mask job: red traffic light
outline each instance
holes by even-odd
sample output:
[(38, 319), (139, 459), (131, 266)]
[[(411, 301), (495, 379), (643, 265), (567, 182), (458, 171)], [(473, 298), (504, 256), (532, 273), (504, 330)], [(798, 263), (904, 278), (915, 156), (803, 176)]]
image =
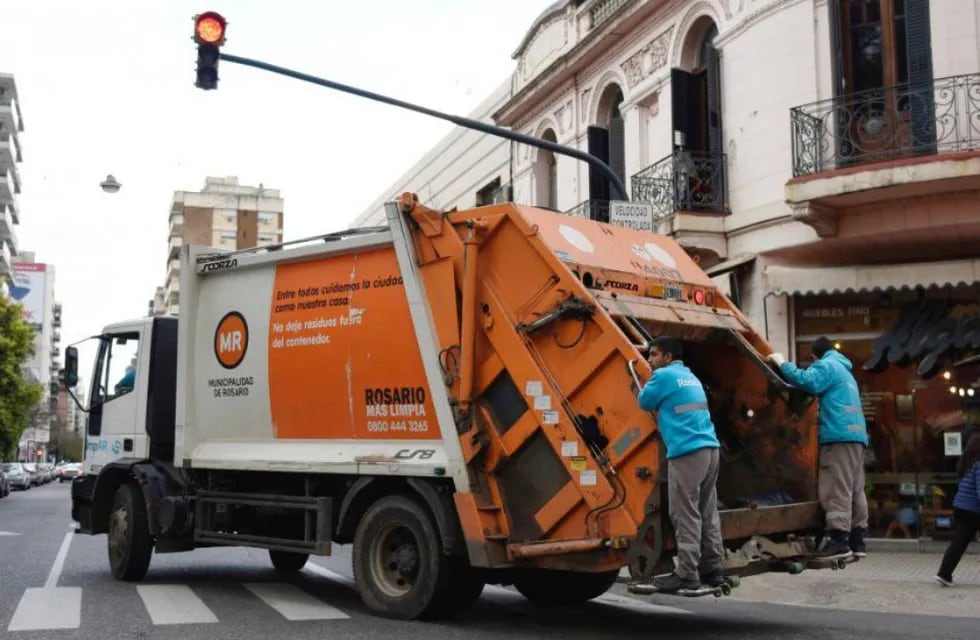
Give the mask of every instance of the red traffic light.
[(206, 12), (195, 16), (195, 30), (194, 37), (197, 44), (219, 45), (223, 44), (226, 24), (226, 20), (219, 14), (215, 12)]

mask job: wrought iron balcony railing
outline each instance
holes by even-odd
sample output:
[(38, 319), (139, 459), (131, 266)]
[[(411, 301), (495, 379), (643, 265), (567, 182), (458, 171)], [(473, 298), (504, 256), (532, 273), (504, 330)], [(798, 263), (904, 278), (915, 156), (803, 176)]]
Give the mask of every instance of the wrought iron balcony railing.
[(564, 212), (569, 215), (605, 222), (609, 222), (609, 210), (610, 208), (608, 200), (587, 200)]
[(948, 152), (980, 149), (980, 73), (936, 79), (928, 85), (908, 84), (865, 91), (796, 107), (790, 113), (791, 123), (793, 176), (803, 176), (840, 168), (908, 157)]
[(652, 203), (654, 211), (654, 220), (659, 219), (680, 211), (692, 211), (712, 213), (727, 213), (726, 155), (689, 151), (677, 151), (631, 176), (632, 201)]

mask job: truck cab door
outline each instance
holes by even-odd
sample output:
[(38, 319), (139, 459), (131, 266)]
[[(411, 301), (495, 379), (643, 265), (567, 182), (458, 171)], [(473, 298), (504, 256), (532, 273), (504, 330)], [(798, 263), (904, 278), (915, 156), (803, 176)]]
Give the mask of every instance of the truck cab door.
[(101, 338), (91, 385), (84, 469), (86, 473), (98, 473), (105, 464), (120, 458), (143, 458), (147, 457), (148, 441), (143, 419), (146, 414), (147, 376), (141, 373), (147, 366), (141, 362), (144, 355), (142, 331), (137, 328), (104, 334)]

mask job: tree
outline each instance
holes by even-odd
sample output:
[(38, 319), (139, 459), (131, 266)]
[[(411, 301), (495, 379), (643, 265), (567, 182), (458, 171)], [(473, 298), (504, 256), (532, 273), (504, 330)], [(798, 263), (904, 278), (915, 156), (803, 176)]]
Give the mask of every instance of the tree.
[(32, 351), (36, 330), (23, 319), (21, 306), (12, 301), (4, 295), (0, 295), (0, 456), (5, 458), (12, 453), (31, 415), (32, 408), (40, 401), (43, 391), (43, 385), (25, 380), (22, 372), (24, 363)]

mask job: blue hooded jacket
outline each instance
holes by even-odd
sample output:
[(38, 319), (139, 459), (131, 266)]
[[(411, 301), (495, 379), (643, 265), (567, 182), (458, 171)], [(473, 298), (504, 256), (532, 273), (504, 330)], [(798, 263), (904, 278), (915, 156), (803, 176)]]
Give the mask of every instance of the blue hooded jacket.
[(819, 397), (819, 444), (849, 442), (857, 442), (867, 446), (868, 442), (867, 430), (858, 385), (851, 372), (852, 364), (847, 358), (832, 348), (806, 369), (801, 369), (791, 362), (784, 362), (780, 368), (783, 375), (791, 384)]
[(980, 462), (974, 462), (960, 480), (953, 504), (954, 508), (980, 513)]
[(682, 362), (676, 361), (656, 370), (640, 392), (638, 398), (640, 407), (647, 411), (658, 410), (657, 423), (666, 448), (668, 459), (676, 458), (703, 448), (721, 448), (707, 405), (707, 399), (702, 384)]

